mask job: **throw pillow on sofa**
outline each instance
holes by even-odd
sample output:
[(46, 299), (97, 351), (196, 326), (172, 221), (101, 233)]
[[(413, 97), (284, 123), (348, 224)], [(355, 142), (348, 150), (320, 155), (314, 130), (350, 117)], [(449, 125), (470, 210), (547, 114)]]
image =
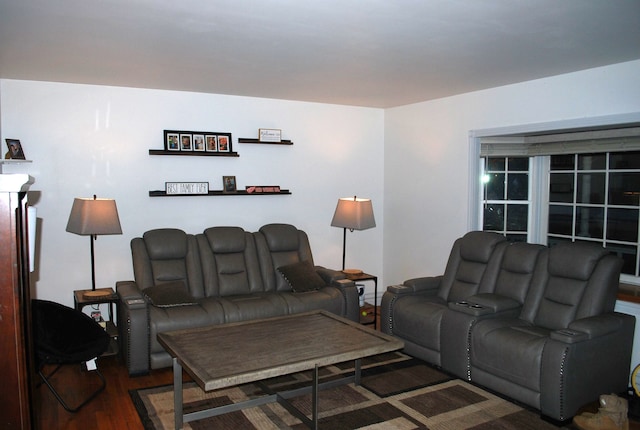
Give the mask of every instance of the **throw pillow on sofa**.
[(291, 287), (294, 292), (303, 292), (316, 290), (326, 286), (326, 282), (318, 275), (310, 261), (306, 260), (298, 263), (277, 267), (279, 271)]
[(190, 295), (183, 281), (176, 281), (155, 285), (155, 286), (144, 289), (144, 293), (151, 304), (157, 307), (166, 307), (187, 306), (197, 304), (196, 300)]

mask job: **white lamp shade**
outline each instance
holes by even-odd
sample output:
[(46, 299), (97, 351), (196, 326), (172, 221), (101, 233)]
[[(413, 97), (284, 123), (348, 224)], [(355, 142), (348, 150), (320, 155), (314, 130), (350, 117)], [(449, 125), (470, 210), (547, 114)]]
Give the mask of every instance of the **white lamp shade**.
[(111, 199), (85, 198), (75, 198), (73, 204), (66, 229), (66, 231), (80, 235), (105, 235), (122, 234), (122, 232), (115, 200)]
[(352, 230), (365, 230), (376, 226), (373, 211), (371, 199), (351, 198), (339, 198), (337, 206), (330, 226), (345, 228)]

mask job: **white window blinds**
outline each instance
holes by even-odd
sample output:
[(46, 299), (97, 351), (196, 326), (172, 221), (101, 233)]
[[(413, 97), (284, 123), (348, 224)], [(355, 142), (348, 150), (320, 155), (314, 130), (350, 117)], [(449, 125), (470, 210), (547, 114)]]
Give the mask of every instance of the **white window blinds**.
[(505, 156), (539, 156), (565, 154), (631, 151), (640, 151), (640, 127), (621, 128), (549, 134), (543, 134), (527, 136), (496, 136), (480, 138), (481, 149), (480, 153), (481, 157), (492, 156), (500, 157)]

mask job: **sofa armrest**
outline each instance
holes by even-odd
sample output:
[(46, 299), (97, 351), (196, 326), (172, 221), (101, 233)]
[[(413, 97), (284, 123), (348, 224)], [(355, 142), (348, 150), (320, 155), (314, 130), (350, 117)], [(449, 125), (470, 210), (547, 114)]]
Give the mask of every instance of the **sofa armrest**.
[[(635, 317), (623, 313), (612, 312), (601, 315), (577, 320), (570, 324), (566, 330), (577, 334), (562, 333), (562, 330), (552, 332), (549, 340), (545, 346), (542, 358), (541, 390), (540, 409), (543, 415), (554, 417), (571, 417), (585, 404), (595, 399), (602, 393), (624, 392), (628, 386), (635, 325)], [(582, 341), (570, 341), (572, 337), (584, 338)]]
[(443, 277), (444, 276), (440, 275), (438, 276), (415, 278), (403, 281), (402, 286), (410, 289), (410, 292), (415, 293), (423, 294), (436, 295), (441, 283)]
[(600, 315), (576, 320), (569, 324), (567, 328), (554, 331), (550, 335), (552, 339), (567, 343), (574, 343), (593, 339), (613, 333), (621, 329), (624, 321), (614, 313)]
[(359, 314), (360, 312), (358, 291), (354, 281), (346, 279), (339, 279), (332, 282), (331, 286), (338, 288), (342, 293), (345, 303), (345, 317), (355, 322), (359, 322)]
[(150, 349), (149, 338), (149, 318), (148, 303), (144, 295), (137, 285), (134, 281), (118, 281), (116, 284), (116, 290), (119, 297), (118, 316), (118, 325), (121, 348), (123, 357), (130, 375), (138, 375), (147, 374), (150, 368), (149, 361), (149, 353)]
[(319, 276), (328, 284), (332, 284), (335, 280), (346, 279), (346, 275), (341, 271), (326, 268), (322, 266), (315, 266), (315, 269)]
[(465, 313), (476, 317), (486, 315), (491, 315), (496, 316), (503, 313), (518, 314), (522, 306), (518, 301), (501, 295), (489, 293), (482, 293), (470, 297), (466, 300), (457, 302), (449, 302), (448, 307), (452, 310)]

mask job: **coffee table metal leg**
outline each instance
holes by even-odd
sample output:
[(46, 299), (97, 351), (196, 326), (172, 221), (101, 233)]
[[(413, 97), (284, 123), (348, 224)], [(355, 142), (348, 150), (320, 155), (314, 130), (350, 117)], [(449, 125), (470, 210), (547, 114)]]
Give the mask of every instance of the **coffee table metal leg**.
[(173, 358), (174, 394), (174, 421), (176, 430), (182, 429), (183, 425), (183, 398), (182, 375), (182, 367), (176, 358)]
[(317, 430), (318, 428), (318, 391), (319, 391), (318, 387), (319, 377), (318, 366), (316, 363), (313, 375), (312, 403), (312, 429)]

